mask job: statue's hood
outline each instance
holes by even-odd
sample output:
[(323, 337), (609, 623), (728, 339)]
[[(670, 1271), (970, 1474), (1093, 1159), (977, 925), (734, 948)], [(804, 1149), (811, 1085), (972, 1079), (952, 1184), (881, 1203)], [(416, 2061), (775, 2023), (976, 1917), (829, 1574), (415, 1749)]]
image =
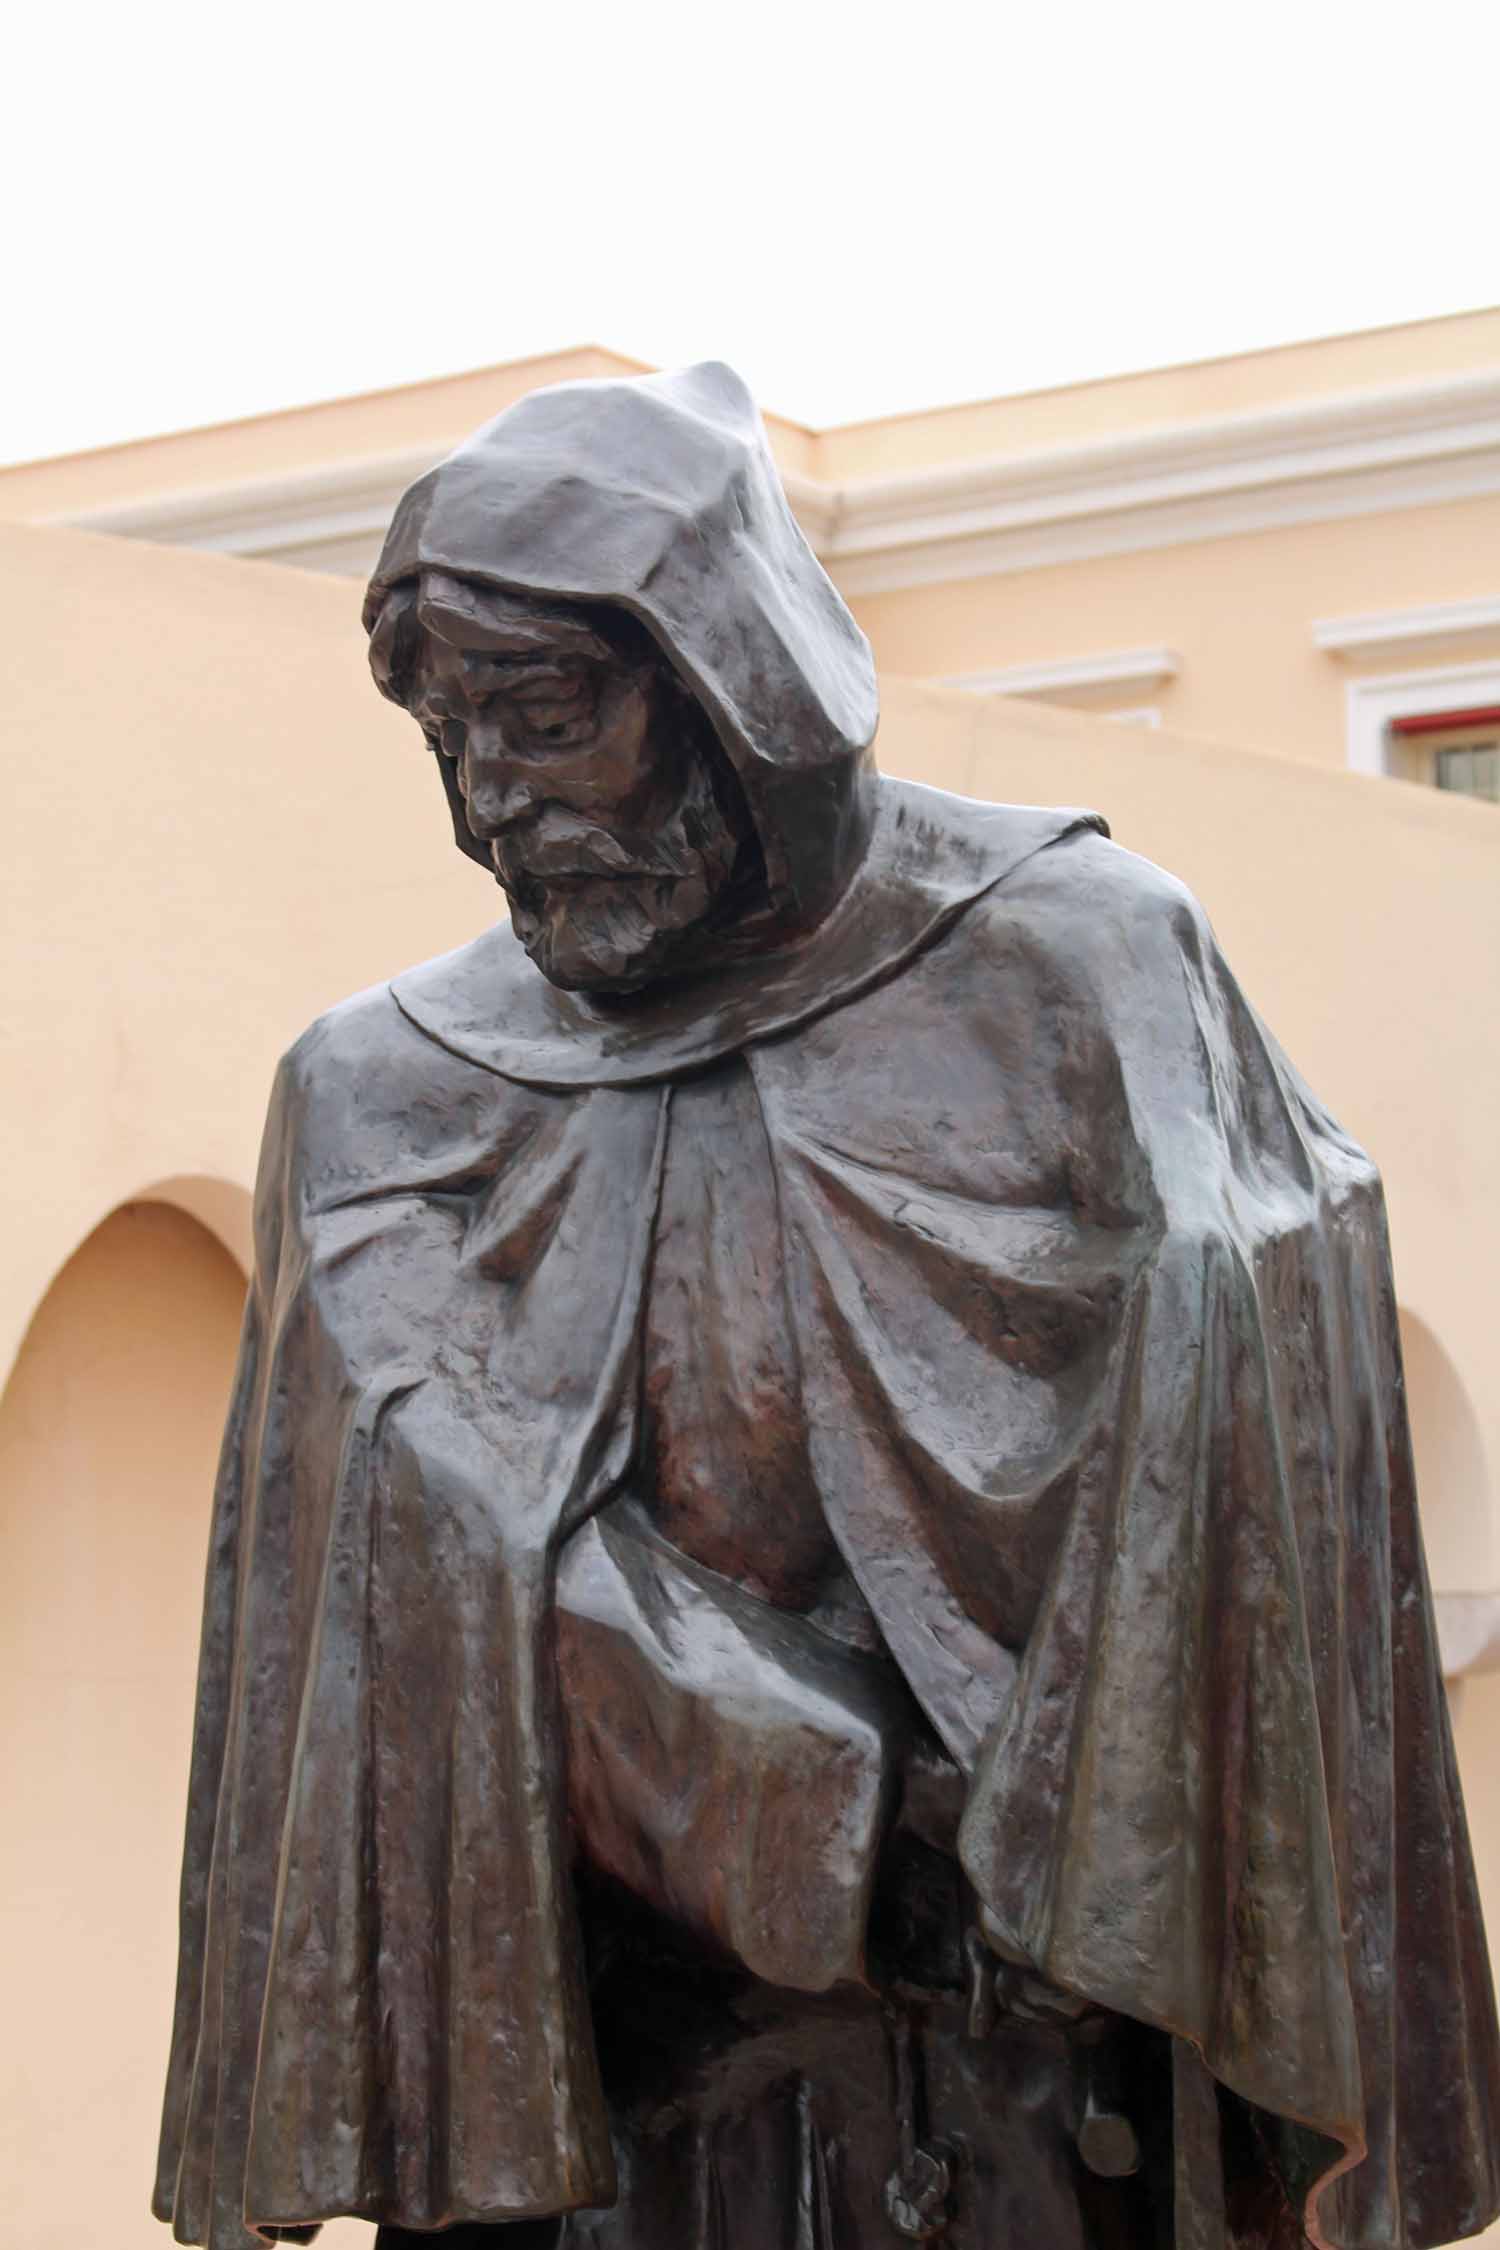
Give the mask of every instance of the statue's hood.
[(742, 784), (762, 845), (774, 900), (797, 923), (815, 922), (840, 893), (866, 845), (873, 812), (871, 749), (879, 710), (870, 647), (801, 534), (787, 503), (756, 406), (738, 375), (720, 363), (705, 363), (675, 374), (570, 382), (531, 393), (478, 431), (410, 487), (398, 506), (367, 594), (364, 623), (371, 629), (386, 591), (428, 568), (524, 594), (616, 605), (641, 621), (704, 709)]

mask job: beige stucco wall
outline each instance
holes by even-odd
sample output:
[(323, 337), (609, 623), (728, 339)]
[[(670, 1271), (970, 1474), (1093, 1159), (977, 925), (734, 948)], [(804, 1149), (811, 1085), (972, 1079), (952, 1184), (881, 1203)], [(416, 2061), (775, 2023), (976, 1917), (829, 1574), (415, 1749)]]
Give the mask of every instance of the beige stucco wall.
[(166, 2239), (147, 2211), (171, 2008), (175, 1930), (174, 1861), (180, 1846), (207, 1519), (205, 1509), (240, 1319), (243, 1277), (222, 1249), (192, 1220), (163, 1206), (141, 1206), (113, 1215), (65, 1267), (38, 1313), (0, 1408), (0, 1763), (5, 1813), (0, 1822), (0, 1978), (7, 2032), (0, 2046), (0, 2137), (6, 2175), (0, 2241), (30, 2250), (157, 2249)]
[[(0, 1405), (0, 1755), (5, 1817), (0, 1822), (0, 1978), (7, 2036), (0, 2046), (0, 2158), (6, 2180), (0, 2238), (8, 2250), (161, 2250), (168, 2237), (148, 2211), (172, 2001), (177, 1882), (210, 1490), (241, 1321), (243, 1274), (211, 1235), (177, 1208), (146, 1202), (115, 1211), (68, 1261), (37, 1312)], [(330, 2249), (370, 2244), (371, 2229), (343, 2224), (323, 2236)]]
[[(369, 686), (353, 588), (340, 581), (192, 553), (0, 526), (8, 644), (0, 720), (13, 790), (0, 844), (7, 1006), (0, 1024), (0, 1160), (8, 1257), (0, 1274), (0, 1376), (43, 1307), (0, 1417), (0, 1582), (16, 1649), (0, 1742), (25, 1818), (12, 1822), (4, 1878), (34, 1921), (11, 1969), (11, 1996), (39, 2025), (0, 2132), (11, 2200), (37, 2245), (153, 2239), (140, 2219), (162, 2055), (198, 1572), (238, 1279), (183, 1216), (105, 1221), (120, 1204), (163, 1197), (240, 1246), (265, 1093), (276, 1055), (330, 1001), (483, 927), (498, 898), (447, 839), (443, 803), (414, 729)], [(982, 795), (1100, 804), (1123, 842), (1171, 865), (1202, 893), (1249, 992), (1324, 1095), (1382, 1159), (1390, 1188), (1400, 1292), (1412, 1325), (1419, 1446), (1437, 1583), (1470, 1592), (1496, 1586), (1500, 1403), (1492, 1394), (1490, 1276), (1500, 1262), (1500, 1217), (1491, 1190), (1500, 1044), (1469, 965), (1494, 962), (1500, 934), (1500, 826), (1489, 809), (1324, 768), (1019, 705), (986, 705), (888, 680), (880, 753), (889, 769)], [(1500, 1823), (1485, 1681), (1461, 1714), (1486, 1883), (1500, 1924)], [(85, 2132), (65, 2146), (75, 2023), (93, 1990)], [(104, 1861), (75, 1870), (77, 1802), (110, 1812)], [(88, 2184), (91, 2231), (57, 2232), (57, 2178)]]
[[(1178, 677), (1140, 689), (1118, 686), (1075, 702), (1157, 707), (1166, 727), (1341, 768), (1346, 762), (1345, 693), (1349, 678), (1433, 661), (1441, 649), (1394, 661), (1389, 653), (1353, 665), (1316, 647), (1311, 627), (1319, 619), (1500, 594), (1500, 495), (1374, 517), (1306, 524), (999, 576), (923, 586), (850, 599), (884, 672), (938, 679), (1005, 666), (1043, 664), (1133, 648), (1166, 646), (1182, 659)], [(1499, 630), (1453, 650), (1466, 662), (1500, 658)]]
[[(0, 566), (19, 663), (7, 666), (1, 707), (10, 807), (0, 844), (10, 1003), (0, 1024), (0, 1071), (21, 1094), (0, 1114), (0, 1152), (12, 1201), (0, 1309), (0, 1366), (63, 1257), (118, 1203), (178, 1179), (228, 1183), (242, 1199), (251, 1182), (266, 1093), (276, 1057), (312, 1014), (410, 959), (459, 942), (483, 926), (492, 905), (481, 877), (468, 884), (444, 830), (419, 736), (370, 689), (355, 599), (345, 584), (295, 573), (100, 538), (0, 528)], [(46, 1194), (33, 1187), (38, 1149), (47, 1152)]]
[[(1500, 1755), (1500, 1672), (1450, 1682), (1450, 1709), (1486, 1926), (1491, 1934), (1492, 1960), (1500, 1964)], [(1485, 2250), (1500, 2250), (1500, 2225), (1498, 2221), (1474, 2239)]]

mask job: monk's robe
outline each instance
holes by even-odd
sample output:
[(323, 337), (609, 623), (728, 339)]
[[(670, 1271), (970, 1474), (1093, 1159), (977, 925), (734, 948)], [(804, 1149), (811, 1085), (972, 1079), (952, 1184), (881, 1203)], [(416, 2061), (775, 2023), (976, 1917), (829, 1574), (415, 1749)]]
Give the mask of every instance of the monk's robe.
[[(427, 569), (634, 616), (701, 706), (750, 810), (778, 941), (621, 1006), (552, 988), (505, 928), (331, 1011), (290, 1051), (274, 1094), (257, 1190), (256, 1269), (214, 1511), (184, 1866), (179, 1986), (155, 2207), (184, 2241), (240, 2250), (346, 2212), (409, 2230), (561, 2220), (563, 2241), (626, 2250), (841, 2250), (942, 2221), (956, 2250), (1019, 2242), (1418, 2250), (1479, 2229), (1496, 2210), (1500, 2048), (1420, 1546), (1380, 1182), (1256, 1020), (1182, 886), (1110, 843), (1093, 816), (971, 803), (876, 778), (870, 653), (793, 523), (751, 405), (724, 369), (534, 393), (412, 487), (371, 584), (372, 661), (397, 692), (389, 597)], [(1092, 2024), (1122, 2046), (1144, 2161), (1136, 2180), (1096, 2182), (1078, 2160), (1072, 2059)], [(987, 2016), (969, 1942), (977, 1926), (1014, 2005)], [(959, 1808), (946, 1836), (920, 1802), (949, 1773)], [(485, 858), (441, 759), (459, 843)]]

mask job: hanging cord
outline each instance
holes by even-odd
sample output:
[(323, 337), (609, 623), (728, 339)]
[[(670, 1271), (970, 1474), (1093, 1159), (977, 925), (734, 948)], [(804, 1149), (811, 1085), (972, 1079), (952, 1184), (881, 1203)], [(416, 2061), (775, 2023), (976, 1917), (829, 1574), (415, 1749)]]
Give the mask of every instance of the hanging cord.
[(986, 1941), (975, 1919), (966, 1930), (964, 1948), (968, 1977), (968, 2032), (971, 2039), (989, 2036), (1001, 2012), (1059, 2029), (1066, 2036), (1071, 2054), (1075, 2094), (1075, 2141), (1084, 2166), (1098, 2178), (1125, 2178), (1137, 2172), (1143, 2159), (1139, 2139), (1124, 2108), (1116, 2017), (1051, 1984), (1020, 1963), (997, 1955)]
[(920, 2138), (925, 2106), (920, 2057), (913, 2021), (917, 2011), (898, 1998), (886, 2002), (885, 2019), (892, 2065), (898, 2141), (898, 2163), (885, 2185), (885, 2209), (895, 2229), (910, 2240), (931, 2241), (946, 2232), (952, 2215), (954, 2165), (950, 2153), (942, 2144)]

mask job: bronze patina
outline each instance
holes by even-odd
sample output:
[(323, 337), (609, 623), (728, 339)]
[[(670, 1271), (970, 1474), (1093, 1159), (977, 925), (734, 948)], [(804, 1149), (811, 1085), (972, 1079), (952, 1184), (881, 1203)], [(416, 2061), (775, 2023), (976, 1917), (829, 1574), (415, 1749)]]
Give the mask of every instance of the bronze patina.
[(265, 1135), (252, 1298), (214, 1518), (183, 1892), (180, 1982), (156, 2208), (184, 2241), (237, 2250), (362, 2215), (380, 2241), (641, 2250), (1277, 2249), (1412, 2250), (1479, 2229), (1496, 2210), (1497, 2031), (1417, 1527), (1379, 1179), (1248, 1008), (1183, 886), (1111, 842), (1096, 815), (968, 802), (876, 775), (876, 685), (867, 645), (794, 524), (745, 388), (717, 366), (532, 394), (416, 483), (399, 507), (365, 605), (375, 677), (427, 736), (463, 850), (503, 885), (509, 924), (332, 1011), (285, 1058)]

